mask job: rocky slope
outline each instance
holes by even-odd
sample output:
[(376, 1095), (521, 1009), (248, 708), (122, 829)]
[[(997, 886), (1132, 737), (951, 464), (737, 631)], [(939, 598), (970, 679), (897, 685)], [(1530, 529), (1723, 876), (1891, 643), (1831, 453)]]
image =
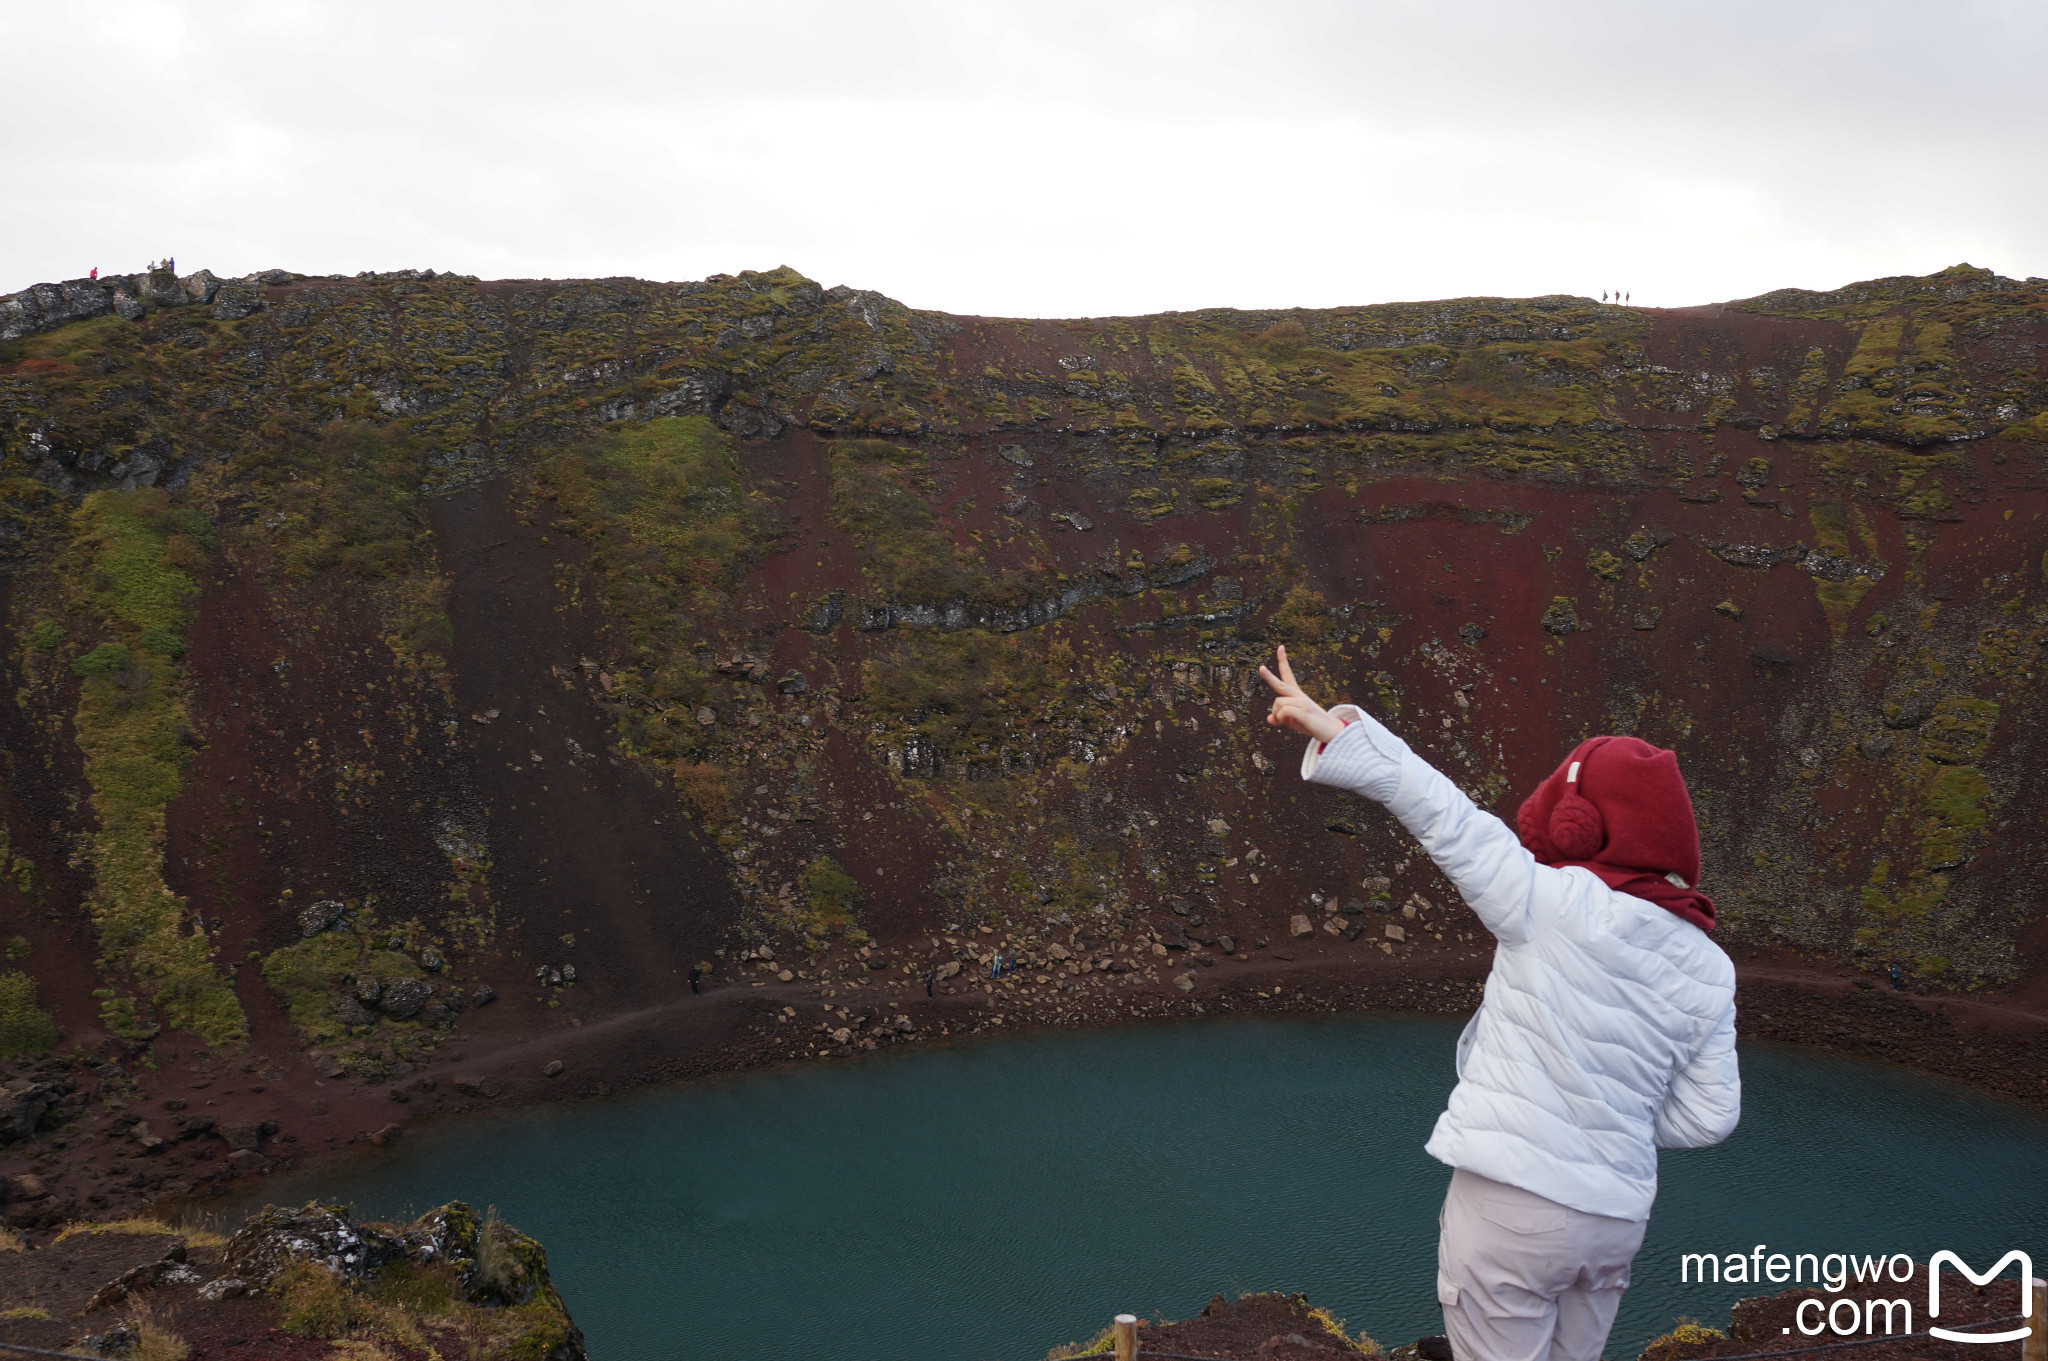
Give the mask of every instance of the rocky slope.
[[(304, 1154), (284, 1141), (380, 1131), (411, 1110), (486, 1098), (455, 1056), (516, 1051), (533, 1071), (576, 1036), (623, 1035), (690, 992), (765, 985), (700, 1022), (692, 1046), (783, 1057), (916, 1034), (926, 968), (940, 1008), (1003, 951), (1019, 972), (975, 999), (1023, 998), (1052, 1020), (1102, 1014), (1116, 988), (1197, 1006), (1248, 960), (1306, 951), (1405, 999), (1484, 970), (1476, 924), (1380, 813), (1298, 786), (1295, 745), (1263, 730), (1255, 665), (1283, 641), (1320, 691), (1368, 702), (1484, 802), (1506, 809), (1582, 734), (1627, 731), (1679, 749), (1696, 792), (1725, 940), (1757, 962), (1816, 961), (1918, 994), (1976, 993), (2041, 1009), (2041, 645), (2048, 636), (2048, 283), (1953, 270), (1666, 313), (1561, 297), (1050, 322), (940, 316), (780, 270), (690, 282), (478, 280), (411, 270), (351, 278), (156, 276), (42, 286), (0, 302), (0, 549), (4, 549), (6, 794), (0, 801), (0, 1050), (46, 1063), (9, 1086), (13, 1128), (121, 1150), (71, 1185), (79, 1197), (157, 1194)], [(282, 1133), (177, 1140), (180, 1114)], [(190, 1165), (140, 1156), (136, 1121)]]

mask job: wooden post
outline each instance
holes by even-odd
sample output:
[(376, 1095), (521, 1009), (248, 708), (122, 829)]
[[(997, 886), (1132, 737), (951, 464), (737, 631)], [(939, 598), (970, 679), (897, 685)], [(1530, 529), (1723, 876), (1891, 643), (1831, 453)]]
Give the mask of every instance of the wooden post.
[(2024, 1303), (2030, 1306), (2027, 1319), (2032, 1331), (2021, 1343), (2022, 1361), (2048, 1361), (2048, 1283), (2037, 1278), (2032, 1280), (2028, 1292), (2032, 1298)]
[[(1137, 1349), (1136, 1328), (1136, 1316), (1131, 1314), (1118, 1314), (1113, 1319), (1113, 1338), (1118, 1361), (1135, 1361)], [(2030, 1356), (2026, 1361), (2035, 1361)]]

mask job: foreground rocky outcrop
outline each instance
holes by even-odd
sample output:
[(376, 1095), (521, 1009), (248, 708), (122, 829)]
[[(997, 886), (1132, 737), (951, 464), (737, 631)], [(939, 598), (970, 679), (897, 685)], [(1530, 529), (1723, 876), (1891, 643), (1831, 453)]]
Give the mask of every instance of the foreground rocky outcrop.
[(351, 1356), (417, 1357), (435, 1354), (542, 1361), (583, 1361), (583, 1340), (550, 1280), (542, 1246), (494, 1218), (455, 1201), (403, 1225), (358, 1223), (339, 1207), (311, 1205), (293, 1211), (267, 1206), (227, 1238), (146, 1220), (71, 1224), (41, 1247), (13, 1236), (0, 1249), (0, 1341), (98, 1356), (156, 1358), (225, 1354), (267, 1358), (332, 1357), (335, 1339), (356, 1344)]

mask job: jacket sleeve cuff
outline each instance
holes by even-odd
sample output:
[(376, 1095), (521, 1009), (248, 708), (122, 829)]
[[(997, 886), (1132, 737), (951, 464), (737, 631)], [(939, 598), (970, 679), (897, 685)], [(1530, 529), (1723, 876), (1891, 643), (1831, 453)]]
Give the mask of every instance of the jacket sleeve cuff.
[(1301, 776), (1307, 781), (1339, 787), (1385, 804), (1399, 791), (1403, 763), (1410, 753), (1407, 744), (1356, 705), (1346, 704), (1332, 708), (1329, 713), (1348, 725), (1326, 745), (1311, 739), (1304, 753)]

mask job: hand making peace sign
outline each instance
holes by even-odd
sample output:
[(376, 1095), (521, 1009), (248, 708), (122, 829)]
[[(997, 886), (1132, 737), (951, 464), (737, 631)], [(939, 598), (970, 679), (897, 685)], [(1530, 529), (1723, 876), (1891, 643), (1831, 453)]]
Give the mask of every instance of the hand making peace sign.
[(1283, 727), (1326, 743), (1338, 735), (1344, 725), (1308, 696), (1296, 680), (1289, 665), (1284, 645), (1277, 649), (1278, 676), (1262, 664), (1260, 674), (1276, 695), (1266, 721), (1270, 726)]

